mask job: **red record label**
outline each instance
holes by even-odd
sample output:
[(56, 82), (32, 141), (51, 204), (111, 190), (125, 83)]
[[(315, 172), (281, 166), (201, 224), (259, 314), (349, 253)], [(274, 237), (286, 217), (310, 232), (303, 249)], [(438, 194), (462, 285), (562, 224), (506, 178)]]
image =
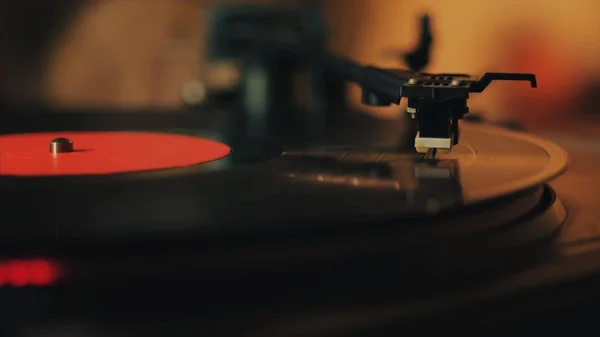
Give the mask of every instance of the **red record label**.
[[(42, 176), (65, 175), (99, 175), (121, 173), (128, 173), (189, 166), (209, 162), (226, 157), (232, 151), (229, 146), (217, 141), (199, 137), (162, 133), (138, 132), (52, 132), (3, 135), (0, 136), (0, 176)], [(51, 141), (59, 138), (70, 141), (70, 149), (66, 151), (52, 151)]]

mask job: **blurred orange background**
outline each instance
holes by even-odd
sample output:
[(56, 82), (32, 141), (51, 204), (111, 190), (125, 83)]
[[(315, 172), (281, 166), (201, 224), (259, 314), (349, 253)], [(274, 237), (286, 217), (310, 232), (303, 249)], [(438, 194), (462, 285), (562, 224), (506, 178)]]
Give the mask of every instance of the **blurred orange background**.
[[(420, 0), (370, 0), (366, 1), (350, 1), (354, 13), (345, 15), (353, 16), (360, 12), (362, 17), (351, 22), (337, 21), (340, 29), (351, 29), (346, 36), (353, 42), (342, 47), (342, 51), (363, 62), (387, 66), (399, 66), (398, 61), (383, 58), (380, 51), (391, 46), (409, 49), (416, 42), (418, 17), (425, 12), (431, 15), (434, 38), (434, 47), (429, 72), (462, 72), (478, 74), (488, 71), (521, 72), (531, 72), (537, 75), (539, 88), (530, 90), (526, 83), (494, 82), (484, 94), (474, 96), (470, 103), (471, 111), (480, 111), (493, 120), (516, 119), (527, 125), (556, 121), (565, 116), (582, 113), (582, 92), (586, 86), (597, 81), (600, 76), (600, 1), (586, 0)], [(331, 11), (349, 1), (338, 0), (331, 3)], [(353, 97), (356, 102), (358, 94), (355, 90)]]
[[(361, 62), (388, 67), (402, 67), (401, 61), (384, 56), (383, 51), (390, 48), (409, 49), (417, 42), (419, 16), (426, 12), (431, 15), (434, 35), (433, 54), (428, 72), (462, 72), (478, 74), (488, 71), (533, 72), (538, 76), (539, 89), (529, 89), (526, 83), (495, 82), (484, 94), (476, 95), (471, 101), (471, 110), (480, 112), (493, 120), (516, 119), (527, 125), (560, 121), (561, 117), (594, 113), (593, 100), (600, 92), (600, 84), (585, 97), (585, 88), (600, 82), (600, 41), (600, 0), (330, 0), (323, 2), (332, 31), (331, 48)], [(208, 67), (202, 62), (205, 2), (184, 0), (108, 0), (92, 2), (79, 13), (58, 41), (46, 67), (44, 93), (45, 98), (57, 105), (177, 106), (181, 103), (180, 94), (183, 84), (207, 71)], [(400, 110), (396, 108), (370, 110), (381, 116), (392, 116)], [(351, 96), (356, 103), (357, 93), (353, 90)]]

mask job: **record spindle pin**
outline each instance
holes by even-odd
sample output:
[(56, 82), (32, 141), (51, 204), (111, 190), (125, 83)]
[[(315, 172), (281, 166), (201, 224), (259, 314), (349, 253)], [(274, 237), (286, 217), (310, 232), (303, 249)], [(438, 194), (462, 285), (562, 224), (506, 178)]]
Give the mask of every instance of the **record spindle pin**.
[(61, 137), (60, 138), (56, 138), (51, 141), (50, 144), (50, 152), (54, 155), (56, 155), (62, 153), (69, 153), (74, 151), (74, 148), (73, 143), (70, 139)]

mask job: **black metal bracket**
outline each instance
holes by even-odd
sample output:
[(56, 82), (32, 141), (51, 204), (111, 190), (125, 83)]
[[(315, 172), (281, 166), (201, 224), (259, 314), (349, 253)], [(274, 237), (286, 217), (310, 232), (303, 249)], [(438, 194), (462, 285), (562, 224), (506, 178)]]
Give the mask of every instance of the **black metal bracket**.
[(470, 87), (470, 92), (475, 92), (479, 93), (484, 91), (489, 85), (493, 81), (499, 80), (508, 81), (529, 81), (532, 88), (537, 88), (537, 82), (536, 78), (534, 74), (510, 73), (485, 73), (479, 80), (475, 82), (471, 82)]

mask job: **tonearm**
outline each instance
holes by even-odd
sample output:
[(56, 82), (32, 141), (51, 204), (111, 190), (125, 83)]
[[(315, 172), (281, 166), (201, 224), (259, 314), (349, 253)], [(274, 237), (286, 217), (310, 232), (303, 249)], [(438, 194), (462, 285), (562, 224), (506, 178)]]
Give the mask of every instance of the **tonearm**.
[[(327, 52), (324, 47), (324, 24), (317, 11), (306, 10), (301, 11), (279, 7), (238, 6), (222, 7), (215, 12), (209, 41), (214, 58), (234, 58), (250, 65), (258, 64), (270, 69), (270, 73), (279, 73), (284, 69), (280, 66), (272, 68), (273, 64), (286, 62), (287, 66), (300, 62), (317, 71), (312, 74), (317, 77), (312, 83), (319, 86), (319, 75), (328, 80), (333, 77), (337, 83), (354, 82), (362, 88), (362, 103), (372, 106), (386, 106), (400, 103), (403, 98), (407, 99), (407, 112), (417, 125), (417, 131), (414, 146), (418, 152), (434, 154), (438, 151), (450, 151), (459, 141), (460, 135), (458, 121), (469, 112), (467, 101), (471, 93), (482, 93), (491, 82), (496, 80), (529, 81), (532, 87), (537, 87), (535, 75), (515, 73), (486, 73), (478, 78), (463, 74), (435, 74), (395, 69), (383, 69), (378, 67), (362, 65), (349, 59)], [(432, 42), (428, 28), (429, 20), (423, 20), (425, 26), (422, 30), (424, 49)], [(422, 67), (428, 58), (426, 54), (418, 56), (422, 62), (411, 62)], [(282, 86), (276, 82), (271, 87)]]

